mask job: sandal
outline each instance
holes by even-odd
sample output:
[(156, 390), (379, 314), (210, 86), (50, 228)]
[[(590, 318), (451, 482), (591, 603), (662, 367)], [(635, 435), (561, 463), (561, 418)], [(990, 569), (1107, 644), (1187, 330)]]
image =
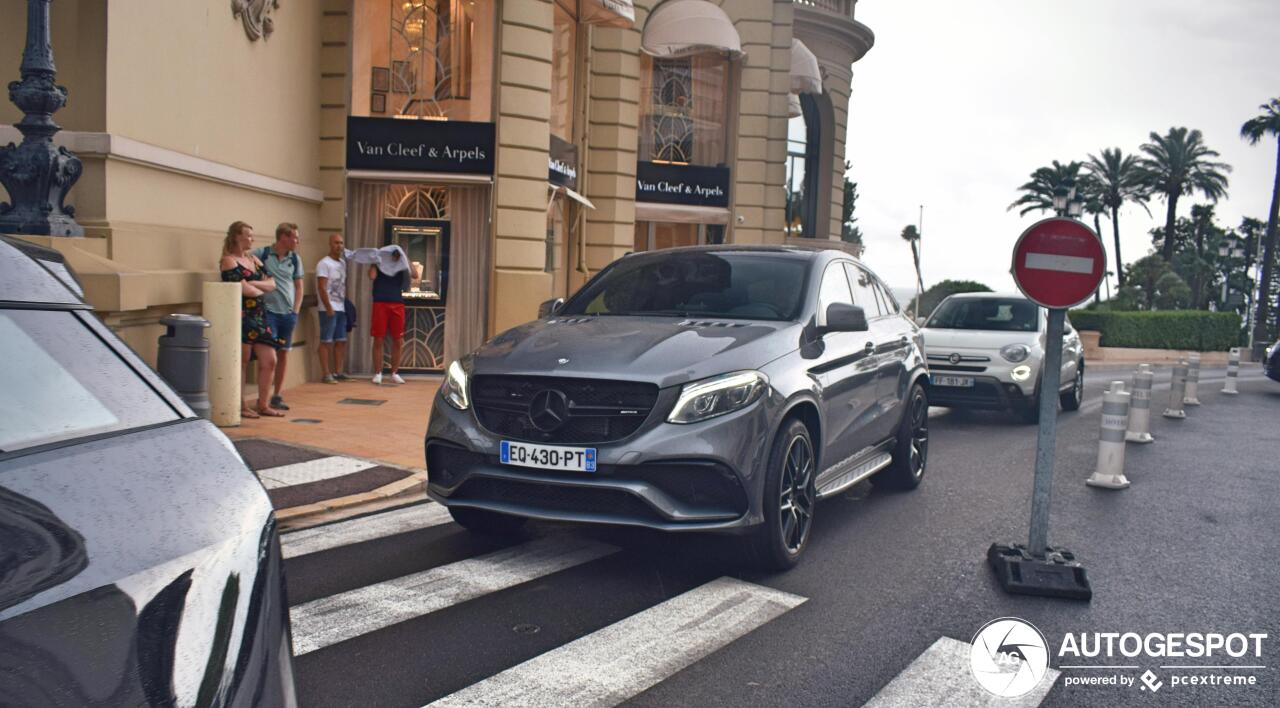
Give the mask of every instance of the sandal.
[(284, 413), (268, 406), (264, 408), (259, 408), (257, 412), (262, 416), (269, 417), (285, 417)]
[(251, 408), (243, 407), (240, 412), (242, 418), (252, 419), (256, 419), (260, 418), (259, 414)]

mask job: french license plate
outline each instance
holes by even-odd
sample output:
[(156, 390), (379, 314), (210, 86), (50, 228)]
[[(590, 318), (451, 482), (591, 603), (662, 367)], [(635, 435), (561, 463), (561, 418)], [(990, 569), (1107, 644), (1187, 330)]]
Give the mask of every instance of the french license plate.
[(953, 376), (944, 376), (934, 375), (930, 377), (931, 383), (937, 386), (962, 387), (973, 387), (975, 381), (973, 377)]
[(500, 459), (503, 464), (538, 468), (542, 469), (592, 472), (596, 472), (596, 449), (554, 446), (507, 441), (500, 441)]

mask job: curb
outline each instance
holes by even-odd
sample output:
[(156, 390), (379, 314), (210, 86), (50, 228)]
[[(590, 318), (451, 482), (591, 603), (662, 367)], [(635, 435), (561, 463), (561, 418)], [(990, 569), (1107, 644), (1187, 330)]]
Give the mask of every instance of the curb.
[(275, 515), (283, 530), (299, 525), (311, 517), (353, 507), (403, 496), (407, 497), (422, 495), (425, 500), (426, 472), (415, 470), (409, 478), (399, 480), (370, 491), (298, 506), (275, 510)]

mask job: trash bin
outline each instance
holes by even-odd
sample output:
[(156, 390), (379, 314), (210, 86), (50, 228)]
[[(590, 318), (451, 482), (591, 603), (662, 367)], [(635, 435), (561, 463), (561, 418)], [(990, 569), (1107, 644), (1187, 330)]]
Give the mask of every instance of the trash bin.
[(181, 314), (172, 314), (160, 320), (161, 324), (167, 327), (167, 334), (158, 338), (157, 371), (175, 390), (197, 415), (206, 419), (210, 419), (210, 405), (207, 390), (207, 376), (209, 360), (209, 342), (204, 336), (204, 330), (210, 326), (209, 322), (200, 316)]

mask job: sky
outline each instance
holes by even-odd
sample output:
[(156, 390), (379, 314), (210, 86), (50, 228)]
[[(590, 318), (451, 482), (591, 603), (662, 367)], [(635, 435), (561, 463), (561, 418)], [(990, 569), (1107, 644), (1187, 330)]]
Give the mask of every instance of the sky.
[[(926, 288), (943, 279), (977, 280), (997, 290), (1014, 290), (1009, 270), (1013, 244), (1025, 228), (1044, 216), (1005, 211), (1033, 170), (1052, 161), (1084, 160), (1110, 146), (1134, 154), (1152, 131), (1163, 134), (1173, 125), (1202, 130), (1205, 143), (1233, 167), (1228, 195), (1216, 208), (1220, 226), (1237, 226), (1244, 215), (1266, 220), (1276, 166), (1276, 142), (1270, 137), (1253, 147), (1239, 137), (1240, 124), (1260, 113), (1259, 105), (1280, 94), (1280, 0), (859, 0), (855, 16), (876, 34), (873, 50), (854, 65), (846, 155), (859, 193), (855, 215), (864, 234), (864, 261), (893, 288), (914, 286), (915, 275), (909, 248), (899, 236), (903, 227), (917, 222), (923, 204), (922, 269)], [(1151, 252), (1150, 228), (1164, 225), (1165, 203), (1159, 198), (1150, 204), (1151, 215), (1131, 204), (1120, 211), (1121, 256), (1126, 264)], [(1111, 225), (1105, 218), (1101, 223), (1110, 265), (1114, 265)], [(1183, 197), (1177, 211), (1184, 217), (1202, 197)]]

